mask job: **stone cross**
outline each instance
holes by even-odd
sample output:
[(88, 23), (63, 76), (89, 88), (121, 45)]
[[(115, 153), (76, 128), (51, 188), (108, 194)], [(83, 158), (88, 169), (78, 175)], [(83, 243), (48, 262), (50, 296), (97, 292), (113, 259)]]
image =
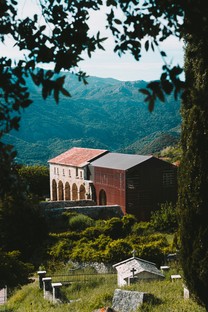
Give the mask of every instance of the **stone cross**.
[(136, 271), (135, 267), (134, 269), (133, 267), (131, 270), (133, 278), (134, 278), (134, 274)]
[(132, 254), (134, 258), (136, 254), (136, 250), (133, 250), (132, 253)]

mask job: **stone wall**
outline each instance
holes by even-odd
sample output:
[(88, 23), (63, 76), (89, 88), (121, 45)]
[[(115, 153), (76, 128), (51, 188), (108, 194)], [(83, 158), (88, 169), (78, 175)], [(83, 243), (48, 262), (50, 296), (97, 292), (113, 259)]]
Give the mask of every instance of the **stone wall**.
[(74, 212), (83, 214), (88, 216), (96, 220), (100, 219), (105, 220), (109, 219), (113, 217), (117, 217), (121, 218), (123, 215), (122, 209), (119, 205), (105, 206), (95, 206), (94, 202), (90, 200), (84, 200), (80, 201), (63, 201), (45, 202), (41, 202), (40, 205), (41, 212), (45, 219), (50, 230), (54, 230), (61, 229), (64, 225), (64, 221), (63, 212)]
[(81, 213), (87, 215), (92, 218), (96, 220), (101, 219), (109, 219), (113, 217), (122, 217), (123, 215), (123, 213), (120, 206), (118, 205), (107, 205), (105, 206), (96, 206), (78, 207), (69, 207), (65, 208), (65, 212), (66, 211)]
[(92, 200), (83, 200), (71, 201), (67, 200), (69, 201), (48, 201), (40, 202), (40, 207), (42, 210), (49, 209), (60, 208), (80, 206), (94, 206), (97, 204)]

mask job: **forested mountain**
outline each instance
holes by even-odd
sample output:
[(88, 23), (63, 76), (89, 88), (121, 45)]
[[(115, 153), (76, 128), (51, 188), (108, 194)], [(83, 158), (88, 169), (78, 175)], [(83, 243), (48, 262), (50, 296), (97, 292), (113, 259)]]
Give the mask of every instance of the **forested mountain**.
[(14, 145), (18, 152), (17, 162), (27, 164), (46, 164), (47, 160), (68, 149), (74, 146), (80, 147), (101, 148), (107, 149), (113, 151), (148, 154), (156, 152), (169, 145), (173, 144), (178, 141), (180, 129), (180, 125), (179, 102), (175, 101), (173, 97), (169, 97), (165, 103), (157, 103), (154, 111), (150, 113), (142, 95), (138, 90), (146, 85), (145, 81), (125, 82), (116, 80), (92, 77), (88, 78), (88, 85), (78, 82), (77, 77), (67, 73), (65, 81), (65, 87), (71, 93), (71, 97), (62, 97), (57, 105), (52, 97), (44, 101), (41, 96), (41, 90), (29, 81), (31, 96), (34, 103), (22, 113), (21, 125), (19, 131), (14, 131), (5, 137), (6, 141)]

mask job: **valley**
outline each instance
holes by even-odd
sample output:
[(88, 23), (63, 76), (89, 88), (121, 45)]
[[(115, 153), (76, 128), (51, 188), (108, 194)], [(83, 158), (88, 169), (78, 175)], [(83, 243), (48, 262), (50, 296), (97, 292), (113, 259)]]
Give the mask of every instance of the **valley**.
[(143, 100), (143, 96), (139, 91), (140, 88), (145, 88), (146, 81), (124, 82), (109, 78), (105, 78), (89, 77), (87, 86), (78, 81), (76, 76), (66, 73), (65, 88), (71, 93), (71, 97), (66, 97), (62, 96), (58, 105), (55, 102), (52, 96), (44, 101), (41, 95), (41, 90), (29, 80), (29, 87), (33, 104), (22, 112), (22, 117), (19, 130), (11, 132), (5, 136), (4, 141), (15, 146), (15, 148), (18, 152), (16, 162), (30, 165), (37, 164), (46, 164), (47, 160), (68, 149), (74, 146), (81, 147), (100, 148), (118, 152), (144, 154), (150, 154), (155, 153), (166, 147), (177, 143), (180, 135), (180, 124), (181, 120), (179, 110), (180, 103), (171, 96), (167, 98), (165, 103), (156, 103), (154, 111), (150, 113), (147, 105)]

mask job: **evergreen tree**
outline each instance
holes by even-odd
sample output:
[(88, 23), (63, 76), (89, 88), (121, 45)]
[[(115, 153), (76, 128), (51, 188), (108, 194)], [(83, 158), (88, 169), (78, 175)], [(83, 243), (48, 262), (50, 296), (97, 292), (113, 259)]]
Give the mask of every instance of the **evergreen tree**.
[[(179, 186), (179, 198), (178, 202), (180, 227), (181, 247), (181, 262), (186, 282), (191, 292), (196, 295), (200, 302), (204, 304), (208, 311), (208, 299), (207, 295), (208, 283), (208, 223), (208, 130), (208, 60), (206, 55), (208, 46), (207, 32), (208, 30), (208, 23), (207, 21), (198, 29), (194, 30), (193, 24), (191, 24), (193, 30), (192, 33), (186, 36), (186, 46), (185, 65), (186, 81), (187, 87), (183, 97), (182, 106), (182, 135), (181, 139), (183, 152), (183, 155), (180, 167)], [(199, 10), (204, 10), (202, 5)]]
[(47, 229), (45, 221), (41, 215), (39, 209), (27, 198), (17, 194), (13, 194), (13, 196), (8, 196), (2, 201), (0, 201), (0, 245), (3, 250), (9, 252), (15, 250), (20, 251), (21, 255), (21, 260), (27, 261), (32, 261), (33, 257), (34, 257), (37, 250), (40, 250), (43, 240), (47, 238)]
[(49, 187), (50, 183), (49, 178), (49, 171), (48, 167), (39, 165), (36, 165), (32, 166), (21, 166), (18, 170), (19, 175), (21, 176), (24, 182), (27, 186), (28, 187), (28, 191), (32, 196), (36, 196), (40, 199), (45, 199), (46, 196), (49, 197), (50, 191)]
[(34, 268), (31, 264), (23, 262), (20, 259), (20, 254), (18, 251), (6, 252), (2, 251), (2, 249), (0, 249), (0, 259), (1, 257), (0, 266), (0, 277), (1, 275), (0, 284), (0, 289), (6, 286), (10, 288), (14, 288), (18, 286), (23, 285), (29, 282), (29, 275), (31, 275), (33, 271), (34, 273)]

